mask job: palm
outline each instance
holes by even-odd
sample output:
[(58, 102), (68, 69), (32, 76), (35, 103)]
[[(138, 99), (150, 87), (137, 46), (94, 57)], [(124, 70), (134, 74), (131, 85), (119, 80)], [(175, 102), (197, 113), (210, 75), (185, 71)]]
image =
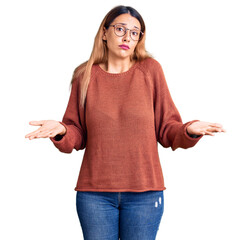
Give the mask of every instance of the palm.
[(217, 123), (213, 123), (200, 121), (195, 121), (197, 122), (194, 122), (186, 128), (189, 134), (202, 135), (209, 135), (214, 136), (213, 132), (226, 132), (221, 124)]
[(31, 121), (29, 125), (40, 126), (38, 129), (26, 135), (25, 137), (31, 139), (29, 140), (36, 138), (41, 138), (54, 137), (58, 134), (64, 134), (66, 130), (64, 126), (57, 121), (53, 120), (43, 120), (39, 121)]

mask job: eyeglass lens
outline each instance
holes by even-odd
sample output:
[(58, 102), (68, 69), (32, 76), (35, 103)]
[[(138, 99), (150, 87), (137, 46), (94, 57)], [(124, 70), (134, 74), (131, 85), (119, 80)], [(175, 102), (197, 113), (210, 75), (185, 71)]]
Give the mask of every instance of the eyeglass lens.
[[(126, 32), (126, 28), (122, 25), (118, 25), (120, 24), (116, 25), (115, 24), (114, 30), (115, 28), (115, 34), (118, 36), (124, 36)], [(139, 40), (140, 36), (140, 31), (136, 29), (132, 29), (134, 30), (130, 30), (130, 34), (132, 39), (135, 40)]]

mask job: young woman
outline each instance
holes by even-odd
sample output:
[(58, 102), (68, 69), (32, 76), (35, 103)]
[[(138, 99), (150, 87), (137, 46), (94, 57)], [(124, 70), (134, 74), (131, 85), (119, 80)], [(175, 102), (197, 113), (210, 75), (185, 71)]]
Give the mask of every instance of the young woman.
[(183, 124), (179, 113), (172, 100), (161, 65), (145, 49), (146, 30), (144, 22), (141, 16), (134, 8), (126, 6), (116, 6), (107, 13), (100, 26), (96, 36), (92, 53), (89, 60), (78, 66), (73, 73), (70, 98), (62, 121), (46, 120), (29, 122), (32, 125), (41, 127), (25, 136), (30, 139), (48, 137), (61, 152), (70, 153), (74, 150), (85, 149), (76, 188), (76, 207), (85, 240), (99, 239), (146, 240), (155, 239), (164, 210), (163, 190), (165, 190), (164, 181), (157, 148), (157, 141), (165, 148), (171, 147), (172, 149), (193, 147), (204, 135), (214, 136), (214, 132), (225, 132), (221, 124), (205, 122), (194, 120)]

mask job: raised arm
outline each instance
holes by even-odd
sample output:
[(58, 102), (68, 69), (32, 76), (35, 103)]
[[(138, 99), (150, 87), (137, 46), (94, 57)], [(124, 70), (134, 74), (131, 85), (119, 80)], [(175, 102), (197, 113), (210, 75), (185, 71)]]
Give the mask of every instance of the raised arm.
[(64, 135), (57, 135), (54, 137), (49, 138), (57, 148), (62, 152), (67, 153), (72, 153), (73, 149), (80, 150), (86, 148), (86, 140), (87, 136), (85, 122), (84, 120), (85, 116), (85, 109), (81, 108), (79, 103), (80, 95), (79, 97), (80, 92), (79, 85), (79, 80), (75, 79), (72, 84), (71, 92), (66, 110), (62, 120), (60, 123), (67, 129)]
[(187, 131), (187, 127), (193, 123), (200, 120), (194, 120), (183, 124), (181, 117), (174, 103), (170, 94), (164, 74), (163, 70), (161, 66), (158, 62), (155, 62), (154, 67), (155, 69), (153, 74), (155, 87), (154, 105), (155, 117), (155, 125), (157, 140), (162, 146), (166, 148), (171, 147), (173, 151), (178, 148), (188, 148), (192, 147), (201, 139), (203, 135), (189, 135)]

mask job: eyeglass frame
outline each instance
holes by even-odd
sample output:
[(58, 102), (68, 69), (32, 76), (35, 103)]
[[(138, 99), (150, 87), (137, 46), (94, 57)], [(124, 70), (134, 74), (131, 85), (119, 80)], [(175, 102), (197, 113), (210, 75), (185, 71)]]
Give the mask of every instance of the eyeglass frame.
[[(130, 30), (130, 38), (134, 41), (140, 41), (142, 38), (144, 34), (140, 29), (141, 37), (140, 36), (139, 40), (136, 40), (132, 39), (131, 35), (131, 31), (135, 30), (133, 29), (131, 29), (127, 28), (121, 24), (119, 23), (112, 25), (108, 25), (114, 27), (114, 32), (116, 36), (120, 37), (125, 36), (128, 30)], [(115, 26), (118, 25), (122, 25), (126, 30), (124, 34), (125, 35), (119, 36), (117, 35), (115, 31)]]

